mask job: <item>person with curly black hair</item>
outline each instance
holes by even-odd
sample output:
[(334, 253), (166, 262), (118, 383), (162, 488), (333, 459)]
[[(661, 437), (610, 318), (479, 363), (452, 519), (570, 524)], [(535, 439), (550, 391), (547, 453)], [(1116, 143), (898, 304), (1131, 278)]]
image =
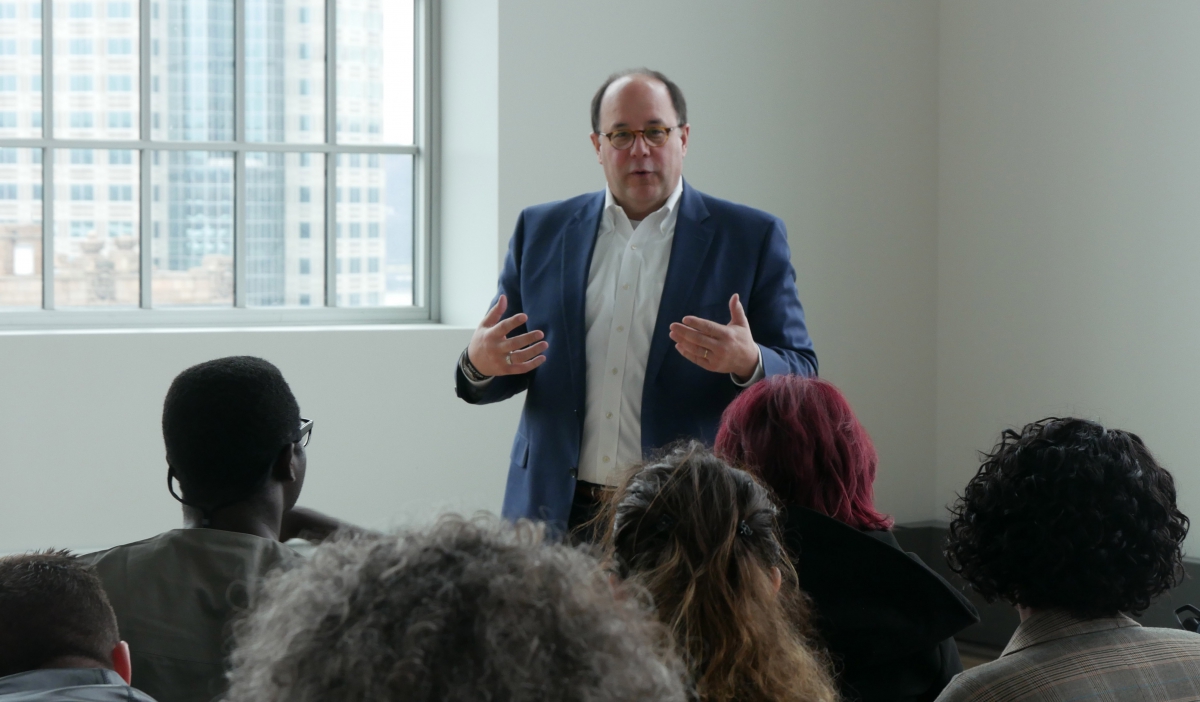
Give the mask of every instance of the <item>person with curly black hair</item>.
[(1007, 429), (954, 506), (947, 553), (950, 566), (990, 602), (999, 599), (1016, 605), (1022, 621), (999, 659), (958, 675), (937, 700), (948, 702), (1091, 699), (1149, 700), (1165, 702), (1200, 699), (1200, 635), (1179, 630), (1144, 628), (1128, 616), (1143, 612), (1155, 598), (1177, 584), (1183, 575), (1182, 546), (1190, 521), (1177, 507), (1173, 476), (1158, 464), (1139, 436), (1078, 418), (1048, 418), (1025, 426), (1020, 432)]

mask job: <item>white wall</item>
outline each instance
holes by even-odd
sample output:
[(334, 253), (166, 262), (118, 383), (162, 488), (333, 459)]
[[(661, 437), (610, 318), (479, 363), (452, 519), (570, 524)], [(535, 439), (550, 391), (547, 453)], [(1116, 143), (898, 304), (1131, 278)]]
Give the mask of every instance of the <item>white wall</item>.
[(179, 506), (167, 495), (160, 423), (163, 396), (175, 374), (191, 364), (226, 355), (249, 354), (267, 358), (280, 367), (298, 399), (303, 414), (316, 422), (308, 453), (309, 471), (301, 502), (364, 525), (379, 527), (432, 514), (441, 508), (498, 511), (518, 404), (470, 407), (453, 395), (453, 360), (470, 336), (466, 329), (423, 328), (21, 335), (0, 335), (0, 355), (6, 368), (0, 398), (0, 553), (49, 546), (80, 548), (106, 546), (143, 538), (180, 524)]
[(1183, 511), (1200, 516), (1200, 473), (1195, 456), (1196, 423), (1200, 420), (1200, 275), (1200, 196), (1200, 93), (1193, 87), (1200, 72), (1200, 3), (1172, 1), (1010, 0), (943, 3), (940, 16), (940, 181), (937, 402), (938, 470), (937, 509), (947, 503), (979, 466), (975, 451), (991, 446), (1001, 429), (1053, 414), (1082, 415), (1137, 432), (1177, 478)]
[(500, 221), (510, 231), (522, 207), (604, 188), (603, 176), (588, 139), (591, 95), (610, 72), (645, 65), (663, 71), (680, 85), (688, 98), (691, 137), (684, 175), (698, 189), (772, 212), (786, 221), (801, 295), (824, 376), (842, 386), (878, 445), (882, 467), (876, 487), (879, 504), (903, 521), (928, 518), (933, 472), (936, 249), (937, 3), (931, 0), (884, 3), (864, 0), (712, 2), (670, 0), (652, 5), (626, 0), (604, 4), (506, 0), (500, 6)]

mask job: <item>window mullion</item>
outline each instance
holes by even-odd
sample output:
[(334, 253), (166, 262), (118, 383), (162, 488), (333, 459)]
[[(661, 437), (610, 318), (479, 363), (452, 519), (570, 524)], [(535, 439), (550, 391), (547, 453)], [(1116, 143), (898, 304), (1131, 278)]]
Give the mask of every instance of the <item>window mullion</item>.
[[(152, 291), (152, 182), (151, 177), (152, 153), (148, 148), (139, 149), (139, 234), (140, 308), (149, 309), (153, 306)], [(139, 138), (144, 144), (151, 140), (151, 26), (151, 0), (139, 0)]]
[[(53, 148), (45, 148), (42, 155), (42, 173), (43, 179), (42, 200), (42, 307), (46, 310), (53, 310), (55, 306), (54, 291), (54, 230), (55, 226), (54, 207), (54, 164), (55, 152)], [(53, 139), (54, 114), (53, 109), (54, 83), (53, 62), (54, 49), (53, 40), (53, 0), (42, 0), (42, 137), (48, 141)]]
[(336, 145), (337, 119), (337, 12), (335, 0), (326, 0), (325, 13), (326, 40), (325, 45), (325, 111), (326, 143), (331, 147), (325, 158), (326, 181), (325, 186), (325, 242), (326, 246), (325, 265), (325, 303), (327, 307), (337, 306), (337, 243), (336, 239), (337, 211), (336, 193), (338, 153), (332, 148)]
[[(247, 299), (246, 280), (247, 276), (246, 265), (246, 200), (247, 194), (245, 150), (239, 148), (234, 154), (234, 307), (246, 308)], [(234, 91), (234, 141), (241, 146), (246, 142), (246, 0), (234, 0), (234, 66), (235, 70)]]

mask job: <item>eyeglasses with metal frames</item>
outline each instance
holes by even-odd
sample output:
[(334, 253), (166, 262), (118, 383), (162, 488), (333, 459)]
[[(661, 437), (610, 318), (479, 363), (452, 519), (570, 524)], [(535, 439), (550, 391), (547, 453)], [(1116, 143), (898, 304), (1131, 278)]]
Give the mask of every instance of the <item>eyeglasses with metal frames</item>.
[(301, 418), (301, 420), (299, 431), (299, 438), (293, 443), (297, 443), (302, 447), (306, 447), (310, 441), (314, 423), (312, 419)]
[(664, 145), (670, 137), (671, 132), (680, 129), (682, 125), (675, 127), (652, 126), (641, 130), (618, 129), (607, 133), (599, 133), (599, 136), (607, 137), (613, 147), (618, 150), (624, 150), (630, 148), (638, 136), (642, 137), (649, 146), (660, 147)]

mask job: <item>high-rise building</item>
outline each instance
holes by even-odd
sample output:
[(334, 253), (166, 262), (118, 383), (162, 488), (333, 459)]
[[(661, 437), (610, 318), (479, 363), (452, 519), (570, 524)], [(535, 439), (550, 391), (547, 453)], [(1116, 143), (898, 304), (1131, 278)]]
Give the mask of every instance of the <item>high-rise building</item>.
[[(147, 189), (141, 189), (141, 153), (128, 149), (54, 149), (55, 306), (138, 306), (140, 283), (140, 198), (148, 197), (152, 298), (155, 306), (233, 304), (237, 158), (234, 151), (177, 148), (186, 144), (236, 141), (234, 0), (152, 0), (149, 5), (149, 136), (153, 142), (171, 142), (174, 148), (150, 150)], [(245, 6), (245, 184), (244, 281), (247, 306), (322, 306), (325, 295), (326, 162), (323, 152), (252, 150), (253, 144), (298, 146), (325, 142), (325, 4), (317, 0), (247, 0)], [(135, 0), (54, 0), (54, 137), (77, 140), (140, 139), (140, 4)], [(338, 306), (411, 305), (412, 156), (363, 152), (336, 155), (336, 274)], [(384, 77), (390, 66), (384, 39), (385, 12), (411, 12), (411, 2), (387, 0), (337, 0), (337, 134), (339, 143), (365, 146), (411, 142), (411, 114), (406, 118), (408, 133), (397, 138), (386, 114)], [(0, 1), (0, 137), (42, 137), (41, 1)], [(24, 232), (7, 257), (0, 257), (0, 278), (15, 279), (0, 290), (0, 306), (40, 304), (40, 262), (31, 273), (29, 261), (40, 260), (40, 242), (27, 236), (41, 221), (41, 149), (0, 149), (0, 224)]]

